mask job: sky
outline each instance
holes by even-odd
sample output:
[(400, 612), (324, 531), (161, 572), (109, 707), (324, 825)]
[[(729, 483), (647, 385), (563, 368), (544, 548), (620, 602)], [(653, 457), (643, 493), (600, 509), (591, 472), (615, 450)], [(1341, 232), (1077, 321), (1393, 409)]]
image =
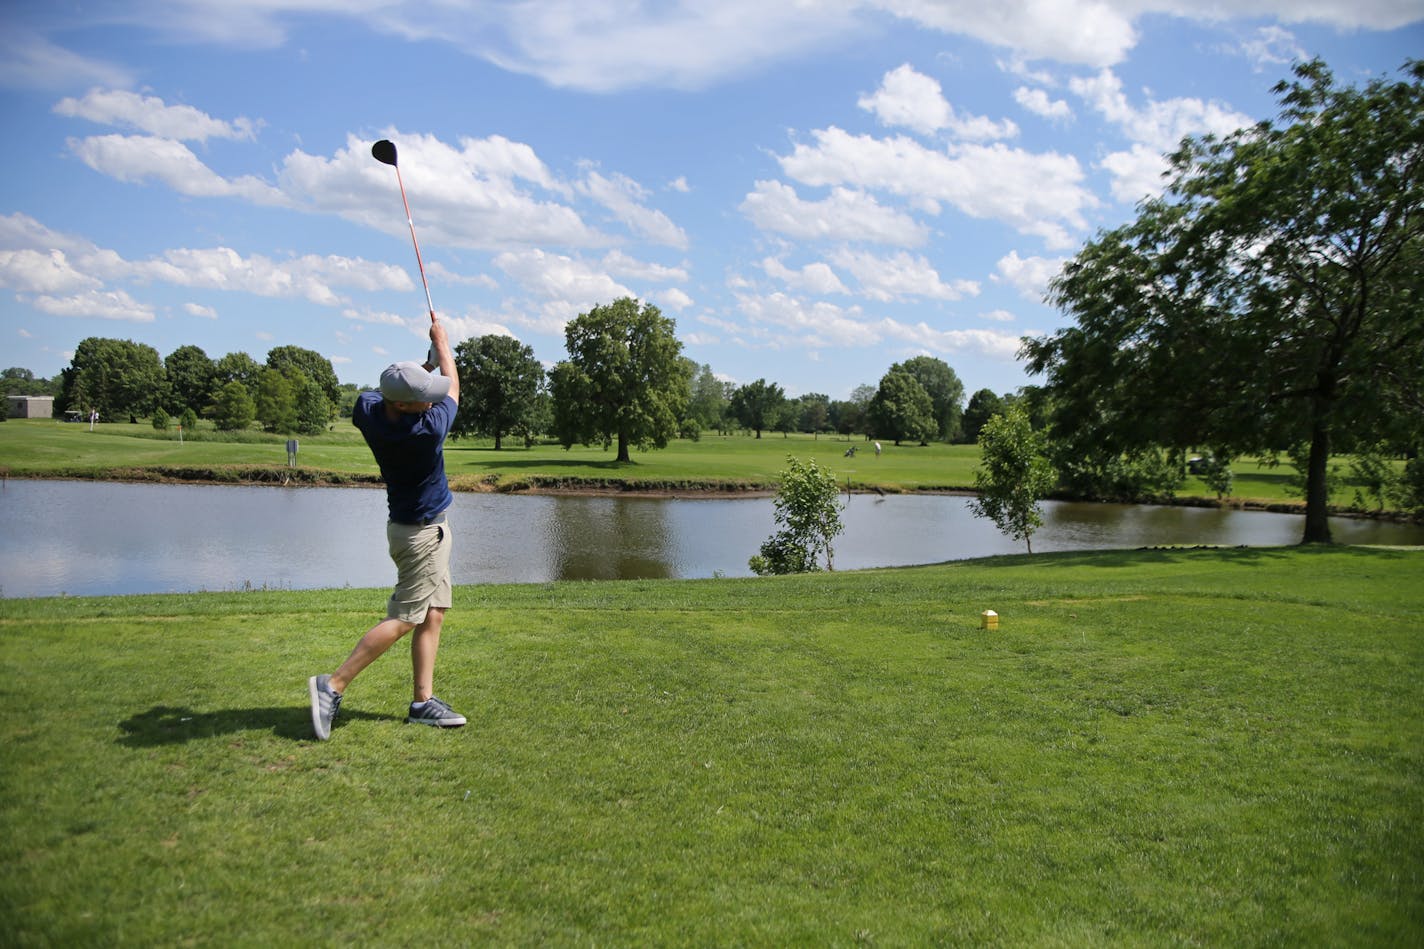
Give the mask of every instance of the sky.
[(1166, 154), (1186, 135), (1223, 134), (1278, 114), (1273, 88), (1297, 61), (1320, 56), (1343, 84), (1395, 75), (1408, 58), (1424, 56), (1424, 0), (445, 0), (5, 0), (0, 5), (0, 110), (7, 138), (0, 196), (0, 365), (55, 376), (87, 336), (133, 339), (166, 355), (193, 344), (212, 357), (296, 345), (328, 356), (342, 382), (372, 386), (390, 361), (424, 358), (430, 319), (395, 169), (371, 158), (375, 140), (393, 140), (433, 301), (454, 342), (494, 332), (522, 340), (547, 367), (566, 357), (563, 325), (592, 307), (631, 295), (673, 318), (685, 355), (736, 385), (766, 378), (793, 396), (816, 392), (841, 400), (914, 355), (942, 358), (966, 386), (1004, 393), (1033, 382), (1016, 357), (1022, 337), (1050, 333), (1069, 321), (1043, 300), (1050, 277), (1098, 231), (1132, 220), (1138, 201), (1161, 190)]

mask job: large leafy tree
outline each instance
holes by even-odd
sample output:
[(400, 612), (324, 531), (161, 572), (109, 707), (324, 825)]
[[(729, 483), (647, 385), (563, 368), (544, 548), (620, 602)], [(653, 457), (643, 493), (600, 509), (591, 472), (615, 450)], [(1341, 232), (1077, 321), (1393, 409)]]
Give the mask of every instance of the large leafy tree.
[(157, 406), (166, 386), (166, 376), (160, 356), (153, 347), (127, 340), (90, 337), (80, 342), (69, 367), (62, 371), (61, 408), (82, 410), (97, 409), (103, 418), (148, 416)]
[(1283, 108), (1279, 117), (1225, 137), (1187, 139), (1171, 158), (1170, 184), (1163, 197), (1143, 203), (1136, 221), (1098, 236), (1068, 263), (1052, 285), (1049, 298), (1073, 317), (1077, 325), (1023, 344), (1030, 371), (1047, 373), (1054, 428), (1111, 451), (1207, 444), (1230, 453), (1272, 451), (1303, 444), (1308, 450), (1304, 542), (1329, 542), (1327, 464), (1334, 443), (1346, 432), (1365, 439), (1397, 430), (1400, 413), (1419, 417), (1424, 386), (1424, 323), (1418, 304), (1424, 252), (1424, 61), (1407, 63), (1402, 81), (1379, 78), (1360, 88), (1337, 86), (1325, 65), (1316, 61), (1296, 66), (1294, 80), (1276, 86)]
[(771, 428), (776, 424), (785, 400), (784, 390), (778, 385), (761, 378), (737, 388), (731, 396), (729, 410), (739, 424), (754, 431), (757, 439), (761, 438), (762, 431)]
[(927, 444), (928, 440), (936, 434), (937, 428), (932, 401), (927, 391), (914, 376), (901, 369), (892, 368), (881, 380), (879, 387), (869, 406), (868, 417), (874, 434), (878, 437), (892, 439), (896, 445), (906, 440)]
[(266, 366), (280, 372), (296, 385), (298, 381), (297, 374), (304, 375), (319, 385), (325, 397), (333, 407), (339, 403), (341, 396), (340, 383), (330, 360), (315, 351), (295, 346), (289, 345), (274, 348), (268, 352)]
[(718, 378), (708, 363), (692, 370), (691, 397), (688, 414), (696, 420), (702, 429), (723, 431), (725, 426), (732, 389), (730, 384)]
[(175, 413), (181, 413), (184, 408), (192, 408), (195, 412), (204, 410), (213, 401), (215, 394), (216, 366), (200, 347), (193, 345), (184, 345), (174, 350), (164, 361), (171, 395), (169, 408)]
[(496, 451), (502, 449), (502, 437), (515, 431), (532, 431), (539, 393), (543, 385), (545, 374), (531, 347), (509, 336), (492, 334), (466, 340), (457, 345), (454, 355), (461, 382), (461, 407), (451, 432), (457, 437), (476, 434), (494, 437)]
[(656, 306), (625, 297), (606, 305), (598, 305), (570, 322), (564, 331), (569, 358), (557, 364), (550, 375), (556, 433), (565, 447), (600, 440), (605, 447), (617, 443), (617, 462), (630, 462), (629, 447), (663, 447), (676, 435), (689, 399), (690, 372), (675, 333), (675, 321), (662, 315)]
[(956, 440), (960, 434), (964, 395), (964, 386), (952, 368), (942, 360), (931, 356), (924, 355), (914, 357), (891, 367), (891, 371), (899, 370), (908, 373), (918, 381), (930, 397), (939, 440), (947, 442)]
[(257, 389), (260, 383), (264, 367), (245, 352), (228, 353), (214, 362), (214, 393), (220, 393), (229, 382), (237, 381), (246, 388), (249, 394)]
[(235, 380), (226, 383), (218, 392), (213, 411), (213, 418), (216, 428), (225, 431), (241, 431), (247, 429), (256, 417), (256, 406), (244, 384)]
[(990, 389), (984, 388), (973, 393), (962, 415), (962, 436), (969, 443), (977, 442), (983, 426), (994, 416), (1002, 413), (1005, 407), (1003, 399)]
[[(255, 399), (256, 417), (267, 431), (288, 434), (297, 430), (296, 388), (289, 377), (276, 369), (268, 368), (262, 373)], [(302, 382), (306, 381), (305, 376), (299, 376)]]

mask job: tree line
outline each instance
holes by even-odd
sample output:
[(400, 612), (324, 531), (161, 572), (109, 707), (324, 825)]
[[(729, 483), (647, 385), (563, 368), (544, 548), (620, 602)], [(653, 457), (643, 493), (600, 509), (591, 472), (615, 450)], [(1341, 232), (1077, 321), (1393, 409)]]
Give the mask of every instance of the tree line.
[[(546, 372), (530, 346), (508, 336), (487, 335), (462, 341), (453, 350), (464, 393), (452, 437), (491, 437), (499, 450), (510, 436), (528, 443), (551, 436), (565, 445), (601, 443), (628, 461), (630, 448), (664, 447), (671, 438), (698, 438), (705, 432), (728, 433), (733, 431), (857, 435), (900, 443), (973, 442), (986, 421), (1020, 396), (982, 389), (963, 404), (964, 387), (952, 368), (937, 358), (922, 355), (893, 365), (876, 386), (860, 385), (843, 401), (816, 392), (789, 398), (781, 386), (764, 378), (740, 385), (719, 378), (710, 366), (683, 357), (673, 321), (653, 305), (625, 297), (582, 313), (565, 328), (568, 356)], [(156, 427), (166, 427), (171, 419), (208, 419), (221, 431), (242, 431), (256, 424), (272, 433), (318, 434), (340, 415), (349, 415), (359, 387), (340, 384), (328, 358), (296, 346), (276, 346), (261, 364), (242, 351), (211, 360), (199, 346), (183, 345), (163, 359), (153, 347), (127, 340), (92, 337), (81, 341), (71, 362), (54, 380), (36, 380), (28, 370), (12, 368), (2, 376), (8, 392), (56, 395), (56, 413), (98, 411), (102, 420), (152, 418)]]
[(230, 353), (214, 361), (197, 345), (180, 346), (164, 360), (153, 347), (129, 340), (89, 337), (80, 342), (69, 365), (48, 387), (55, 398), (55, 414), (97, 412), (102, 420), (150, 418), (157, 427), (166, 427), (175, 417), (191, 427), (198, 417), (210, 419), (220, 431), (241, 431), (257, 423), (266, 431), (290, 434), (314, 434), (326, 431), (342, 406), (355, 402), (356, 386), (341, 386), (329, 360), (314, 351), (290, 345), (273, 348), (262, 365), (245, 352)]

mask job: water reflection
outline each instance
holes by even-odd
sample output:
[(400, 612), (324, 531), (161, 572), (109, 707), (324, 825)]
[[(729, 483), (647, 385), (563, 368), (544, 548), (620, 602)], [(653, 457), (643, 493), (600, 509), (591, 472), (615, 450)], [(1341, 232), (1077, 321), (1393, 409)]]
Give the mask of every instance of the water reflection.
[[(385, 494), (377, 489), (188, 486), (8, 480), (0, 491), (0, 595), (8, 597), (269, 588), (383, 587), (395, 580), (385, 547)], [(456, 542), (453, 568), (458, 584), (750, 575), (747, 560), (773, 530), (772, 503), (768, 498), (687, 500), (458, 494), (450, 514)], [(857, 495), (847, 501), (836, 549), (837, 569), (920, 564), (1024, 550), (1022, 543), (1005, 538), (990, 522), (972, 516), (964, 497)], [(1045, 504), (1045, 526), (1034, 536), (1034, 551), (1162, 545), (1284, 545), (1300, 540), (1301, 516), (1198, 508)], [(1332, 531), (1342, 543), (1424, 544), (1424, 527), (1332, 518)]]

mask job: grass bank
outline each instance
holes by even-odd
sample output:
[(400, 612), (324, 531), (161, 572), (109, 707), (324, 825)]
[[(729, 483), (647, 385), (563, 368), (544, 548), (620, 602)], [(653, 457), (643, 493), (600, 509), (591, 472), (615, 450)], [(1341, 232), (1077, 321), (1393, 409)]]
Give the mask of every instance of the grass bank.
[[(977, 445), (884, 445), (879, 457), (865, 440), (766, 433), (764, 437), (704, 435), (699, 441), (676, 440), (662, 450), (635, 453), (631, 462), (620, 464), (602, 447), (539, 445), (527, 448), (510, 439), (500, 452), (483, 439), (452, 440), (446, 451), (447, 470), (457, 491), (579, 491), (681, 493), (732, 493), (773, 490), (789, 454), (818, 464), (858, 491), (971, 491), (980, 456)], [(205, 422), (197, 440), (180, 441), (177, 432), (158, 434), (145, 424), (102, 423), (91, 433), (87, 425), (41, 420), (12, 420), (0, 425), (0, 471), (19, 477), (321, 484), (371, 484), (379, 477), (375, 465), (358, 432), (344, 419), (330, 433), (301, 439), (298, 470), (286, 469), (285, 436), (245, 433), (243, 442), (214, 440)], [(1249, 459), (1234, 464), (1236, 483), (1231, 505), (1300, 511), (1304, 503), (1292, 493), (1287, 468), (1265, 469)], [(1332, 493), (1332, 508), (1343, 513), (1355, 507), (1356, 485), (1344, 459), (1335, 459), (1342, 469)], [(1179, 502), (1217, 503), (1200, 478), (1189, 477), (1177, 494)], [(858, 449), (852, 458), (844, 454), (852, 445)]]
[[(1039, 554), (910, 569), (769, 579), (461, 587), (446, 627), (438, 691), (472, 720), (449, 734), (401, 723), (409, 665), (389, 655), (351, 689), (330, 743), (309, 740), (304, 678), (336, 664), (381, 605), (384, 591), (275, 592), (0, 601), (0, 921), (6, 945), (358, 944), (663, 945), (1420, 945), (1424, 929), (1424, 553), (1363, 548)], [(986, 607), (1003, 616), (997, 633), (977, 628)]]

